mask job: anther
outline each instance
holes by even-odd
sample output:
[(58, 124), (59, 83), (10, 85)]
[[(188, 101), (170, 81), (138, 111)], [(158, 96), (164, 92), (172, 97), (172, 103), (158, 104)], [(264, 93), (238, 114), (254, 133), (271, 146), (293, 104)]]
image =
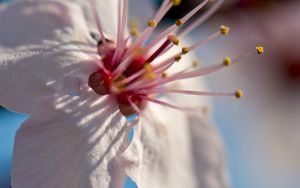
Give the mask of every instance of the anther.
[(165, 72), (161, 74), (162, 79), (163, 78), (167, 78), (168, 74)]
[(146, 62), (144, 65), (144, 68), (146, 72), (145, 76), (147, 79), (151, 79), (151, 80), (156, 78), (156, 76), (153, 70), (153, 68), (151, 64)]
[(130, 34), (134, 37), (138, 37), (140, 34), (139, 30), (136, 28), (131, 28), (130, 30)]
[(149, 22), (148, 20), (148, 26), (151, 27), (155, 27), (157, 24), (158, 23), (154, 20), (150, 20)]
[(223, 65), (225, 66), (229, 66), (232, 62), (230, 57), (225, 57), (223, 60)]
[(256, 49), (257, 53), (260, 55), (264, 53), (264, 47), (262, 46), (257, 46)]
[(182, 54), (187, 54), (189, 52), (189, 48), (187, 47), (183, 47), (182, 50)]
[(181, 54), (177, 54), (175, 57), (175, 61), (179, 62), (181, 59)]
[(220, 28), (220, 33), (223, 35), (228, 35), (230, 30), (230, 28), (224, 25), (221, 25)]
[(178, 6), (179, 4), (180, 6), (181, 0), (171, 0), (171, 1), (173, 4), (173, 6)]
[(244, 96), (244, 92), (241, 90), (239, 89), (235, 91), (235, 94), (236, 98), (240, 98)]
[(199, 60), (195, 60), (192, 62), (192, 66), (195, 68), (199, 66), (200, 65), (200, 61)]
[(168, 40), (169, 40), (175, 45), (179, 45), (179, 39), (173, 34), (172, 34), (168, 36)]
[(180, 19), (177, 19), (176, 21), (176, 25), (179, 27), (183, 25), (184, 22)]

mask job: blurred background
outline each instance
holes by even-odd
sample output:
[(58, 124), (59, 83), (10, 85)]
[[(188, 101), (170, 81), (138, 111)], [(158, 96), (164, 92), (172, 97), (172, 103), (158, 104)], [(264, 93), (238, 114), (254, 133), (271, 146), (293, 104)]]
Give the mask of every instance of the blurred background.
[[(230, 98), (213, 98), (213, 105), (212, 114), (223, 137), (227, 152), (229, 172), (233, 188), (300, 188), (300, 41), (299, 37), (300, 31), (300, 0), (226, 0), (219, 11), (189, 36), (191, 40), (198, 40), (212, 34), (223, 24), (230, 26), (231, 32), (229, 36), (220, 38), (197, 50), (201, 66), (205, 66), (221, 62), (224, 56), (229, 56), (233, 58), (242, 56), (255, 49), (257, 44), (265, 46), (265, 54), (259, 57), (255, 55), (242, 59), (238, 64), (221, 71), (205, 77), (209, 87), (213, 91), (230, 91), (240, 88), (244, 90), (245, 96), (241, 101)], [(6, 111), (3, 107), (0, 111), (0, 188), (9, 188), (9, 176), (14, 136), (16, 131), (27, 116)], [(182, 4), (170, 11), (165, 23), (182, 16), (203, 0), (183, 0)], [(157, 0), (144, 0), (147, 5), (147, 9), (142, 9), (136, 4), (129, 8), (134, 14), (141, 15), (138, 11), (149, 12), (160, 5), (161, 1)], [(135, 187), (133, 183), (128, 180), (125, 187), (130, 188)], [(131, 0), (141, 4), (142, 0)], [(205, 10), (197, 16), (200, 16), (208, 10)], [(141, 21), (146, 24), (146, 19)]]

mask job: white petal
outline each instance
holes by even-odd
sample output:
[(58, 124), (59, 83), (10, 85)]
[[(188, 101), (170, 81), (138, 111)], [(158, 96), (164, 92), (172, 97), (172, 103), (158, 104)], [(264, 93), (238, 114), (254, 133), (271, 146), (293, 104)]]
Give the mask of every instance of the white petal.
[(72, 28), (74, 35), (78, 41), (79, 40), (84, 41), (89, 35), (88, 28), (84, 19), (82, 11), (79, 6), (73, 3), (69, 2), (53, 1), (35, 2), (27, 1), (19, 2), (8, 6), (4, 11), (0, 12), (0, 34), (0, 45), (7, 47), (15, 47), (21, 45), (33, 44), (37, 44), (41, 43), (44, 39), (52, 39), (56, 37), (55, 30), (69, 27)]
[[(119, 0), (95, 0), (97, 5), (93, 6), (96, 8), (99, 19), (100, 18), (104, 32), (107, 37), (115, 37), (117, 34), (118, 9), (118, 6)], [(74, 2), (81, 7), (82, 10), (84, 14), (84, 17), (86, 20), (90, 29), (94, 31), (96, 31), (97, 30), (95, 18), (92, 7), (90, 2), (94, 0), (64, 0), (64, 2)], [(50, 1), (48, 0), (30, 0), (33, 1), (39, 2), (44, 1)], [(18, 1), (30, 1), (28, 0), (15, 0)]]
[[(96, 2), (96, 9), (102, 25), (105, 34), (109, 37), (116, 37), (117, 33), (118, 13), (118, 6), (119, 0), (95, 0)], [(96, 28), (95, 16), (93, 14), (90, 2), (91, 0), (71, 0), (69, 1), (74, 1), (78, 3), (82, 6), (83, 10), (83, 11), (88, 22), (89, 26), (95, 30)]]
[(78, 92), (79, 88), (86, 85), (89, 75), (97, 69), (95, 61), (95, 57), (91, 54), (84, 52), (91, 49), (86, 45), (74, 45), (66, 43), (64, 44), (48, 43), (43, 45), (22, 47), (15, 49), (0, 49), (0, 100), (0, 104), (12, 110), (27, 113), (31, 113), (34, 109), (40, 100), (56, 93), (64, 93), (73, 94)]
[(195, 188), (227, 188), (227, 178), (225, 174), (224, 159), (224, 154), (223, 147), (218, 134), (207, 118), (200, 115), (194, 115), (190, 114), (186, 115), (181, 112), (153, 106), (148, 113), (155, 120), (154, 123), (144, 123), (135, 128), (135, 134), (132, 143), (126, 151), (124, 155), (126, 159), (136, 160), (126, 171), (129, 176), (136, 182), (139, 187), (146, 188), (180, 188), (184, 187)]
[(15, 188), (84, 188), (120, 188), (124, 179), (124, 175), (118, 167), (117, 162), (119, 154), (128, 146), (129, 142), (127, 136), (129, 128), (125, 118), (118, 112), (119, 110), (110, 97), (101, 97), (97, 96), (83, 97), (60, 96), (56, 97), (55, 101), (49, 100), (43, 104), (44, 109), (36, 112), (24, 123), (17, 133), (15, 143), (12, 174), (12, 187)]

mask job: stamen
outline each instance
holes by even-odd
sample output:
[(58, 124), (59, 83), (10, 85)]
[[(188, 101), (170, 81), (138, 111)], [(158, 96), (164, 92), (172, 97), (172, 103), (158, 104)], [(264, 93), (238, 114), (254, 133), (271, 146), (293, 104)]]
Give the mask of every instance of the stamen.
[(209, 36), (205, 39), (203, 40), (199, 40), (201, 41), (197, 42), (190, 47), (190, 51), (191, 51), (204, 45), (210, 42), (220, 36), (220, 34), (227, 35), (229, 31), (229, 28), (225, 26), (221, 26), (220, 29), (220, 30)]
[(162, 78), (167, 78), (168, 74), (165, 72), (161, 74)]
[[(171, 26), (168, 28), (154, 39), (153, 40), (147, 47), (148, 49), (153, 47), (154, 45), (160, 41), (170, 33), (175, 31), (178, 27), (176, 23), (175, 24)], [(202, 8), (209, 2), (209, 0), (205, 0), (205, 1), (201, 3), (185, 16), (180, 20), (184, 23), (187, 21)]]
[(146, 90), (142, 90), (138, 93), (144, 94), (159, 93), (165, 94), (166, 93), (172, 93), (185, 94), (189, 95), (204, 96), (236, 96), (238, 91), (239, 96), (242, 96), (242, 94), (241, 90), (239, 90), (233, 93), (211, 92), (205, 92), (189, 90), (180, 90), (166, 89), (161, 88), (157, 89), (152, 89)]
[(102, 42), (104, 46), (107, 46), (107, 43), (104, 35), (103, 30), (100, 19), (98, 13), (96, 9), (97, 5), (96, 7), (96, 0), (89, 0), (91, 8), (92, 8), (93, 15), (96, 22), (97, 28), (101, 37)]
[(221, 25), (220, 28), (220, 33), (223, 35), (228, 35), (230, 30), (230, 28), (224, 25)]
[(151, 27), (156, 27), (157, 24), (155, 20), (151, 20), (148, 22), (148, 26)]
[(112, 65), (113, 67), (116, 62), (116, 61), (123, 52), (126, 44), (124, 39), (125, 29), (126, 24), (128, 15), (128, 0), (120, 0), (119, 3), (118, 10), (119, 8), (118, 15), (118, 22), (117, 43), (116, 47), (112, 60)]
[(146, 60), (146, 62), (150, 63), (156, 58), (170, 45), (171, 42), (168, 38), (154, 53), (153, 55)]
[(223, 65), (228, 66), (232, 63), (231, 58), (229, 57), (225, 57), (223, 61)]
[(187, 54), (189, 52), (189, 48), (187, 47), (183, 47), (182, 50), (182, 54)]
[(120, 76), (132, 62), (136, 57), (139, 57), (145, 55), (146, 51), (144, 48), (137, 48), (130, 54), (131, 55), (126, 58), (128, 59), (126, 59), (119, 64), (118, 66), (112, 73), (113, 76), (116, 77)]
[(154, 73), (152, 65), (149, 63), (145, 63), (144, 67), (145, 71), (145, 78), (150, 80), (154, 80), (156, 78), (156, 74)]
[(262, 46), (257, 46), (256, 49), (258, 54), (260, 55), (264, 53), (264, 47)]
[(216, 11), (222, 4), (224, 0), (217, 0), (217, 3), (213, 5), (210, 9), (194, 22), (189, 25), (188, 27), (183, 30), (179, 32), (178, 36), (184, 37), (185, 36), (195, 29), (197, 27), (200, 25), (209, 18), (212, 14), (216, 12)]
[(148, 101), (154, 103), (164, 106), (175, 109), (183, 111), (194, 111), (192, 112), (199, 110), (196, 108), (180, 107), (170, 104), (166, 102), (162, 101), (152, 98), (147, 97), (145, 96), (141, 96), (142, 99), (143, 97), (143, 99)]
[(235, 96), (238, 98), (240, 98), (244, 96), (244, 94), (242, 90), (239, 89), (235, 92)]
[(198, 60), (194, 60), (192, 63), (192, 67), (195, 68), (199, 66), (200, 66), (200, 61)]
[(173, 4), (173, 6), (177, 6), (180, 5), (181, 1), (182, 0), (171, 0)]

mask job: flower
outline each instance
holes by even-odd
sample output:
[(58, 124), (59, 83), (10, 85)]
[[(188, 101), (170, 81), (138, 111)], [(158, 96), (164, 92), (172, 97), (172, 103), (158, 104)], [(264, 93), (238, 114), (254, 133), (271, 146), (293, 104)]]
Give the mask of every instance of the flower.
[[(1, 95), (0, 103), (9, 109), (30, 114), (30, 118), (23, 124), (16, 137), (13, 163), (12, 186), (17, 187), (121, 187), (126, 173), (141, 187), (227, 187), (224, 166), (223, 148), (215, 129), (210, 125), (208, 116), (201, 112), (203, 103), (192, 98), (172, 96), (171, 93), (192, 95), (225, 96), (241, 97), (243, 92), (219, 93), (194, 90), (198, 86), (182, 80), (202, 76), (221, 69), (232, 63), (228, 60), (209, 67), (193, 69), (192, 62), (179, 65), (178, 61), (195, 49), (222, 35), (228, 34), (230, 28), (223, 26), (207, 38), (196, 42), (192, 45), (177, 47), (180, 42), (178, 37), (185, 35), (205, 20), (211, 11), (176, 34), (173, 33), (187, 22), (199, 10), (211, 1), (205, 0), (188, 14), (152, 38), (157, 25), (170, 8), (181, 2), (177, 0), (165, 0), (145, 30), (140, 32), (135, 24), (131, 24), (128, 34), (126, 27), (128, 12), (128, 0), (120, 1), (91, 1), (92, 7), (85, 1), (43, 1), (23, 1), (10, 5), (0, 15), (1, 31), (0, 79)], [(132, 126), (136, 130), (132, 144), (128, 142), (127, 135)], [(125, 117), (137, 113), (140, 121), (127, 122)], [(175, 106), (172, 102), (191, 103), (194, 108)], [(212, 10), (219, 6), (221, 1), (217, 1), (213, 6)], [(184, 113), (175, 110), (182, 109)]]

